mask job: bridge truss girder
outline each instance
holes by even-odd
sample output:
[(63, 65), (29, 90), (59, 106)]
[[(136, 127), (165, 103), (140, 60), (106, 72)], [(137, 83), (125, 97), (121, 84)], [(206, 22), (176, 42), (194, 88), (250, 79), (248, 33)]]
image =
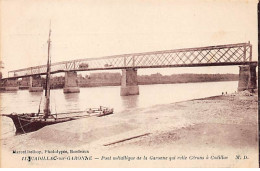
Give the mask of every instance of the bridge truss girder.
[[(178, 49), (172, 50), (128, 54), (118, 55), (99, 58), (90, 58), (75, 60), (60, 62), (51, 64), (51, 72), (54, 73), (70, 71), (79, 71), (102, 70), (118, 69), (135, 68), (152, 68), (175, 67), (181, 67), (204, 66), (212, 66), (231, 65), (235, 65), (250, 64), (252, 61), (252, 45), (249, 43), (241, 43), (237, 44), (234, 44), (193, 48)], [(17, 78), (29, 76), (34, 75), (41, 75), (46, 74), (47, 68), (45, 64), (40, 66), (30, 67), (28, 68), (11, 71), (8, 72), (8, 78)]]

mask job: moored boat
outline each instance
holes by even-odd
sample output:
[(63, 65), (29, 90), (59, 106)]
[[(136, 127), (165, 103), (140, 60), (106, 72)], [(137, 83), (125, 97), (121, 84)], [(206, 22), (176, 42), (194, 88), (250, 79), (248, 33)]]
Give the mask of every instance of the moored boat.
[(74, 120), (93, 116), (97, 116), (99, 117), (107, 115), (113, 114), (113, 109), (111, 108), (104, 107), (100, 106), (99, 108), (91, 108), (87, 109), (84, 111), (79, 111), (63, 113), (54, 113), (56, 114), (51, 113), (50, 108), (50, 90), (51, 60), (50, 53), (51, 43), (51, 39), (50, 41), (51, 33), (51, 28), (49, 32), (48, 47), (48, 52), (47, 69), (46, 76), (45, 97), (45, 105), (43, 112), (40, 111), (40, 105), (37, 113), (25, 113), (19, 114), (15, 113), (7, 114), (1, 114), (1, 116), (5, 116), (11, 118), (16, 128), (16, 134), (21, 134), (39, 130), (40, 129), (46, 126), (59, 123), (70, 121)]
[(87, 109), (84, 111), (71, 112), (63, 113), (51, 114), (47, 117), (44, 116), (44, 113), (27, 113), (19, 114), (15, 113), (7, 114), (3, 114), (0, 116), (5, 116), (11, 118), (16, 128), (16, 134), (22, 134), (31, 132), (36, 131), (46, 126), (59, 123), (75, 120), (95, 116), (100, 117), (108, 115), (113, 114), (113, 108), (101, 107), (99, 108), (91, 108)]

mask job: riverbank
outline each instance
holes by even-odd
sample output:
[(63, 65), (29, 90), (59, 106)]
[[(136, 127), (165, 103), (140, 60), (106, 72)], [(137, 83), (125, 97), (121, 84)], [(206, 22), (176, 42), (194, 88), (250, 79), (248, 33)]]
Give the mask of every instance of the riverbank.
[[(226, 79), (228, 80), (214, 80), (198, 81), (200, 80), (194, 81), (179, 81), (179, 82), (175, 80), (176, 81), (156, 81), (152, 82), (154, 81), (146, 82), (139, 82), (136, 84), (141, 85), (148, 85), (165, 84), (179, 84), (194, 83), (198, 83), (215, 82), (221, 82), (234, 81), (238, 81), (238, 79), (230, 80)], [(93, 82), (95, 83), (81, 84), (80, 83), (79, 87), (95, 87), (112, 86), (121, 86), (121, 82), (113, 83), (115, 82), (95, 82), (97, 83)]]
[[(195, 83), (206, 83), (223, 82), (229, 82), (238, 81), (236, 80), (220, 80), (216, 81), (212, 80), (214, 81), (197, 81), (179, 82), (138, 82), (138, 85), (157, 85), (178, 84)], [(81, 88), (96, 87), (106, 87), (117, 86), (121, 86), (121, 82), (116, 83), (110, 82), (112, 83), (106, 82), (107, 83), (98, 82), (97, 83), (79, 84), (80, 89)], [(64, 88), (64, 84), (59, 84), (61, 85), (52, 85), (51, 89), (62, 89)], [(19, 86), (19, 89), (22, 90), (28, 90), (29, 88), (29, 86)], [(0, 91), (5, 92), (5, 87), (0, 87)]]
[[(173, 156), (185, 156), (188, 158), (186, 161), (178, 160), (170, 164), (180, 167), (258, 167), (258, 127), (257, 104), (258, 98), (257, 93), (252, 94), (247, 91), (243, 92), (194, 100), (156, 107), (144, 113), (153, 113), (145, 123), (151, 125), (143, 127), (145, 131), (138, 133), (152, 133), (146, 136), (114, 144), (112, 144), (109, 150), (120, 152), (125, 151), (135, 151), (148, 156), (169, 156), (170, 153)], [(247, 159), (236, 159), (238, 155), (242, 158), (249, 158)], [(205, 160), (208, 155), (209, 160)], [(220, 159), (226, 157), (229, 159)], [(176, 114), (172, 115), (173, 111)]]
[[(80, 167), (189, 167), (258, 167), (258, 139), (257, 132), (258, 128), (257, 119), (257, 104), (258, 98), (257, 94), (250, 94), (248, 91), (239, 93), (181, 102), (154, 106), (150, 108), (137, 108), (133, 110), (126, 110), (120, 113), (99, 118), (95, 117), (78, 120), (46, 127), (36, 132), (4, 139), (2, 141), (5, 157), (2, 164), (8, 165), (8, 161), (14, 159), (17, 163), (16, 167), (28, 167), (28, 162), (20, 161), (20, 155), (13, 155), (11, 150), (68, 150), (72, 149), (77, 150), (89, 150), (89, 154), (98, 159), (91, 161), (66, 161), (65, 163), (61, 161), (33, 161), (29, 166), (57, 167), (65, 166)], [(108, 157), (119, 156), (135, 156), (148, 157), (148, 160), (130, 161), (101, 160), (102, 156)], [(155, 161), (154, 157), (176, 157), (173, 161), (159, 159)], [(236, 159), (237, 155), (244, 157), (245, 156), (249, 159)]]
[[(142, 85), (165, 84), (171, 84), (192, 83), (216, 82), (233, 81), (238, 81), (238, 74), (180, 74), (164, 75), (157, 73), (158, 74), (144, 75), (138, 75), (137, 78), (138, 85)], [(77, 78), (77, 82), (79, 87), (91, 87), (114, 86), (121, 86), (121, 73), (109, 73), (103, 72), (105, 73), (92, 73), (83, 77), (80, 73)], [(51, 78), (51, 89), (63, 89), (65, 82), (65, 76), (55, 76)], [(27, 77), (17, 81), (20, 89), (29, 89), (29, 77)], [(46, 79), (43, 78), (34, 80), (34, 86), (41, 86), (45, 87), (45, 80)], [(5, 84), (1, 84), (1, 80), (0, 79), (0, 89), (4, 90), (3, 85)]]

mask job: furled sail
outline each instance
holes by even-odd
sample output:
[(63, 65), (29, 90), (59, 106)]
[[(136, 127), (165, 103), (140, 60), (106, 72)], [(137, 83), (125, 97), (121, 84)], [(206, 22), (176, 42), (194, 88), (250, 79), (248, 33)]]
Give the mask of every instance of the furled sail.
[(50, 53), (51, 45), (51, 38), (50, 40), (51, 34), (51, 27), (49, 32), (48, 47), (48, 57), (47, 66), (46, 79), (45, 96), (45, 103), (44, 114), (44, 118), (48, 118), (48, 117), (50, 114), (50, 78), (51, 66), (50, 68), (51, 62), (51, 57)]

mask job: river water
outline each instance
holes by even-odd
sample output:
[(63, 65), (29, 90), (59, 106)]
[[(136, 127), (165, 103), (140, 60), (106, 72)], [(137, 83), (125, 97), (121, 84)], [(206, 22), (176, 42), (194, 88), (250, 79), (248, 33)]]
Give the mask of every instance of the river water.
[[(128, 96), (120, 96), (120, 86), (97, 87), (85, 88), (80, 88), (80, 93), (64, 94), (62, 89), (51, 90), (51, 107), (52, 113), (56, 113), (83, 110), (87, 108), (103, 106), (114, 108), (115, 113), (123, 114), (125, 110), (140, 108), (148, 108), (157, 105), (164, 104), (168, 104), (176, 102), (219, 95), (223, 92), (232, 93), (237, 90), (238, 82), (236, 81), (231, 81), (227, 82), (208, 82), (200, 83), (166, 84), (143, 85), (139, 85), (139, 89), (140, 95)], [(37, 112), (42, 98), (43, 98), (44, 92), (30, 92), (27, 90), (20, 90), (16, 92), (0, 92), (1, 106), (1, 113), (10, 113), (14, 112), (18, 113), (33, 112)], [(10, 118), (2, 117), (2, 121), (3, 125), (2, 130), (2, 134), (7, 131), (14, 134), (15, 130)], [(43, 110), (43, 101), (40, 106)]]

